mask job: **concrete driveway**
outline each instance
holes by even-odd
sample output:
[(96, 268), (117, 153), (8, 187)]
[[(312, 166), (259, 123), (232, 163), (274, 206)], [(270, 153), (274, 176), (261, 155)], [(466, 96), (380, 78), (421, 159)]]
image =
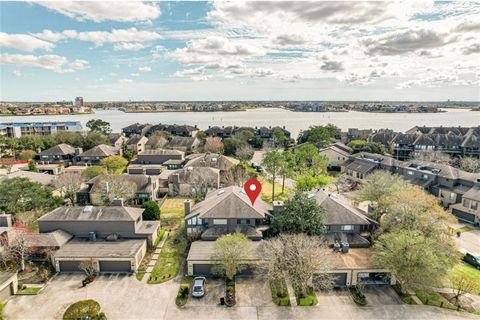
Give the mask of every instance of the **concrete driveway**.
[(316, 293), (318, 301), (318, 306), (326, 307), (331, 306), (335, 306), (350, 305), (354, 303), (347, 289), (334, 289), (336, 290), (322, 291), (317, 291)]
[(454, 237), (455, 240), (460, 250), (460, 251), (464, 252), (465, 251), (474, 254), (479, 254), (480, 256), (480, 231), (479, 229), (475, 229), (470, 231), (462, 232), (460, 238)]
[[(121, 319), (157, 319), (174, 320), (183, 319), (206, 320), (261, 320), (284, 319), (298, 320), (335, 319), (479, 319), (474, 316), (449, 310), (429, 306), (397, 305), (375, 305), (364, 307), (359, 307), (353, 304), (336, 304), (333, 299), (329, 305), (321, 303), (314, 307), (247, 306), (247, 300), (232, 308), (215, 305), (188, 305), (179, 309), (174, 303), (179, 285), (176, 279), (160, 285), (150, 285), (144, 284), (129, 276), (101, 276), (93, 283), (83, 289), (80, 285), (83, 275), (60, 275), (52, 280), (41, 294), (34, 296), (15, 296), (5, 305), (4, 312), (5, 319), (60, 319), (68, 305), (79, 300), (88, 299), (93, 299), (99, 302), (108, 319), (112, 320)], [(243, 282), (240, 286), (240, 301), (245, 300), (241, 297), (250, 290)]]
[(188, 302), (186, 306), (190, 307), (197, 306), (217, 306), (220, 302), (220, 298), (225, 296), (225, 285), (223, 279), (219, 279), (207, 278), (206, 283), (205, 296), (201, 298), (196, 298), (190, 297)]
[(364, 289), (364, 294), (369, 305), (400, 305), (404, 303), (402, 301), (396, 292), (389, 286), (369, 286)]
[(253, 277), (236, 277), (236, 306), (275, 306), (272, 300), (270, 287), (268, 282), (260, 278), (251, 276)]

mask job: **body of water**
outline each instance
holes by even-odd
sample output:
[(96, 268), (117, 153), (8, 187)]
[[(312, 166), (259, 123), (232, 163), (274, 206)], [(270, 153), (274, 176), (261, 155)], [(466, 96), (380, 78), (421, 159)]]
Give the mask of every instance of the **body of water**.
[(267, 126), (284, 126), (295, 138), (301, 130), (305, 130), (312, 125), (324, 125), (330, 123), (335, 124), (343, 130), (350, 128), (369, 129), (389, 128), (398, 131), (405, 131), (414, 126), (480, 126), (480, 112), (473, 112), (466, 109), (446, 109), (447, 112), (439, 113), (378, 113), (356, 112), (294, 112), (282, 109), (266, 108), (261, 108), (240, 112), (174, 112), (152, 113), (126, 113), (116, 110), (99, 110), (95, 114), (81, 115), (64, 115), (0, 117), (0, 122), (64, 121), (80, 121), (84, 127), (87, 121), (91, 119), (101, 119), (109, 122), (114, 132), (120, 132), (121, 128), (137, 122), (155, 124), (161, 123), (168, 124), (182, 124), (197, 125), (201, 129), (206, 129), (210, 126), (249, 126), (254, 127)]

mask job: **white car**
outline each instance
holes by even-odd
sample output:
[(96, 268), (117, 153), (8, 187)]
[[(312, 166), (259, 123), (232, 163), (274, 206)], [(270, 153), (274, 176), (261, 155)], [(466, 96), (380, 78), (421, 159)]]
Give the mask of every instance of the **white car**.
[(193, 297), (197, 297), (199, 298), (204, 296), (205, 294), (205, 288), (206, 278), (204, 277), (195, 277), (193, 281), (192, 291), (192, 295)]

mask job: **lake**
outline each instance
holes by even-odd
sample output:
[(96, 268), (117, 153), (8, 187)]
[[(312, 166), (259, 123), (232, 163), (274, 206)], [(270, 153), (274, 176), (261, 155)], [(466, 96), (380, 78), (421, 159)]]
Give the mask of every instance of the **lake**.
[(350, 128), (369, 129), (389, 128), (398, 131), (405, 131), (416, 125), (423, 126), (480, 126), (480, 112), (473, 112), (466, 109), (444, 109), (448, 112), (438, 113), (377, 113), (355, 112), (295, 112), (282, 109), (271, 108), (249, 109), (244, 112), (174, 112), (152, 113), (126, 113), (116, 110), (99, 110), (95, 114), (79, 115), (64, 115), (0, 117), (0, 122), (64, 121), (80, 121), (84, 127), (87, 121), (91, 119), (101, 119), (109, 122), (114, 132), (120, 132), (121, 128), (137, 122), (155, 124), (161, 123), (168, 124), (182, 124), (197, 125), (201, 129), (206, 129), (210, 126), (267, 126), (283, 126), (292, 133), (293, 137), (297, 136), (300, 131), (306, 129), (312, 125), (324, 125), (330, 123), (335, 124), (343, 130)]

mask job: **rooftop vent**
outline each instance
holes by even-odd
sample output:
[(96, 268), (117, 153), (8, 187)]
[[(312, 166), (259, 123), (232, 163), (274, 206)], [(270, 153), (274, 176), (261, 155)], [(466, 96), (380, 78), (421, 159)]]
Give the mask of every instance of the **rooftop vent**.
[(221, 195), (225, 193), (225, 191), (226, 190), (222, 189), (218, 191), (217, 195)]
[(87, 207), (86, 205), (83, 211), (85, 213), (92, 213), (93, 209), (93, 206), (89, 205)]

